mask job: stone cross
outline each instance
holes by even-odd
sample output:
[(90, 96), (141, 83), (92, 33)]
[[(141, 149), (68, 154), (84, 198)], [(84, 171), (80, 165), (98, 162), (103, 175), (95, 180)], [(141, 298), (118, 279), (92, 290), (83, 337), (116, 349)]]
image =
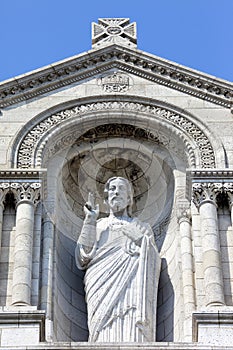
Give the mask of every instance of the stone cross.
[(137, 43), (136, 28), (136, 23), (134, 22), (130, 24), (129, 18), (98, 18), (98, 24), (93, 22), (92, 25), (92, 49), (98, 49), (99, 47), (114, 44), (126, 45), (126, 46), (135, 48)]

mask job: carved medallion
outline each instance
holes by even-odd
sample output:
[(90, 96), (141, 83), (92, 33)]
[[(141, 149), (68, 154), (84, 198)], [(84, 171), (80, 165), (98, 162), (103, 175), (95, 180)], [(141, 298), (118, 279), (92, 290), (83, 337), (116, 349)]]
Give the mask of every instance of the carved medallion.
[(115, 73), (107, 75), (100, 77), (97, 82), (102, 88), (105, 92), (110, 93), (123, 93), (129, 90), (129, 89), (132, 85), (132, 78), (125, 74), (117, 72), (113, 72)]

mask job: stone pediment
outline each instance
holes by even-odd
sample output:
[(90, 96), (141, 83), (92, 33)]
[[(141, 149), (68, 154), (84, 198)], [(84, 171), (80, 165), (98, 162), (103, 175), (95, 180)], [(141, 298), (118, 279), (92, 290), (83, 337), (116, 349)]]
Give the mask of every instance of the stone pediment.
[(136, 49), (117, 44), (112, 44), (98, 49), (93, 49), (87, 52), (53, 64), (18, 77), (5, 81), (0, 84), (0, 108), (4, 108), (39, 96), (74, 83), (89, 79), (97, 75), (104, 74), (111, 69), (143, 78), (151, 82), (154, 82), (168, 87), (227, 108), (232, 108), (233, 84), (229, 82), (217, 78), (188, 68), (172, 62)]

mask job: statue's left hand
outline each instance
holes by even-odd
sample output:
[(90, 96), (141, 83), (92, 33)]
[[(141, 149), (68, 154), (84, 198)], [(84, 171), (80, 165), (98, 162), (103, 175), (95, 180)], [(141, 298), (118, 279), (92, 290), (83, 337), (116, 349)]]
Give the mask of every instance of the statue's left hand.
[(140, 245), (143, 237), (145, 234), (147, 230), (147, 225), (143, 223), (138, 220), (134, 220), (131, 224), (127, 226), (127, 230), (126, 227), (124, 230), (126, 235), (134, 242), (138, 245)]

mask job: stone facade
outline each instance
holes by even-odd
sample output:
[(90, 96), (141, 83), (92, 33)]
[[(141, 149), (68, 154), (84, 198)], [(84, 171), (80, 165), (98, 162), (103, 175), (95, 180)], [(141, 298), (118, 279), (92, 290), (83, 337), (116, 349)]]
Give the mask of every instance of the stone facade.
[[(101, 345), (85, 344), (88, 336), (86, 308), (83, 285), (83, 274), (75, 265), (74, 252), (84, 217), (82, 208), (89, 191), (95, 192), (102, 217), (107, 211), (101, 201), (105, 180), (114, 175), (127, 177), (135, 187), (133, 214), (152, 226), (162, 262), (157, 305), (157, 342), (140, 346), (146, 348), (183, 349), (226, 348), (232, 345), (233, 283), (233, 243), (232, 212), (233, 174), (232, 102), (233, 84), (137, 50), (136, 25), (122, 19), (100, 19), (98, 24), (93, 24), (93, 47), (90, 51), (0, 84), (0, 221), (1, 243), (0, 266), (0, 347), (17, 346), (41, 349), (109, 348), (109, 344)], [(12, 330), (15, 337), (12, 342)]]

